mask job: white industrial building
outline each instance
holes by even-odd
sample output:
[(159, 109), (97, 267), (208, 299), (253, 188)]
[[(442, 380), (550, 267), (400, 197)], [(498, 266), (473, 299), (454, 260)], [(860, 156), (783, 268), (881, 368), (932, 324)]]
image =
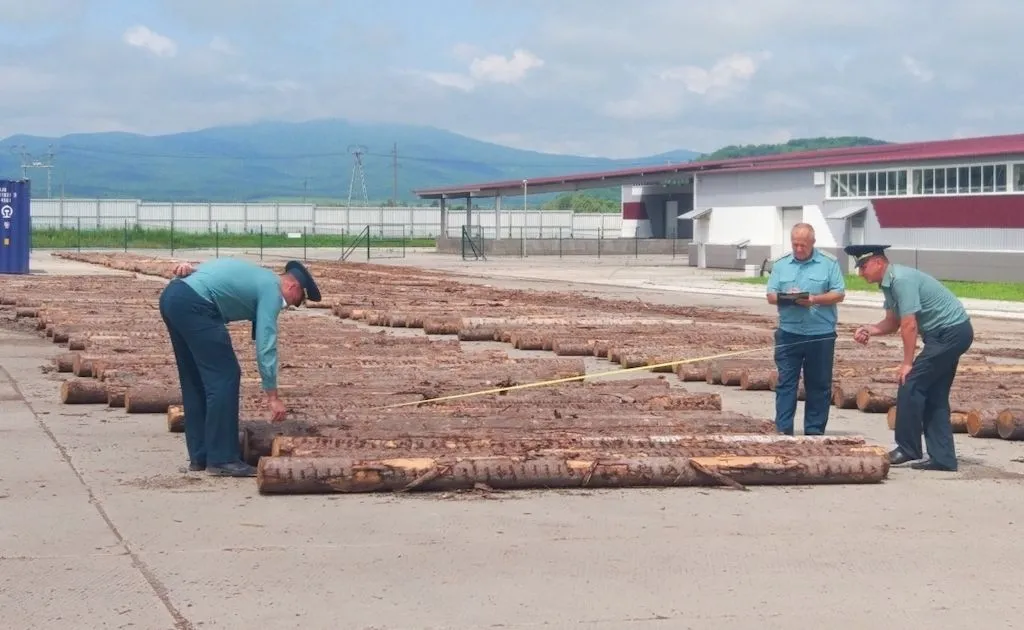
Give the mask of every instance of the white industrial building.
[(444, 200), (495, 197), (500, 210), (502, 198), (521, 196), (528, 187), (531, 193), (558, 192), (622, 186), (622, 220), (620, 236), (655, 240), (686, 239), (691, 266), (737, 269), (771, 260), (789, 251), (789, 229), (798, 221), (815, 226), (818, 247), (836, 254), (845, 265), (850, 265), (841, 248), (850, 243), (891, 244), (890, 257), (947, 279), (1024, 280), (1024, 134), (939, 141), (865, 146), (715, 161), (701, 161), (607, 172), (479, 184), (416, 191), (421, 198)]

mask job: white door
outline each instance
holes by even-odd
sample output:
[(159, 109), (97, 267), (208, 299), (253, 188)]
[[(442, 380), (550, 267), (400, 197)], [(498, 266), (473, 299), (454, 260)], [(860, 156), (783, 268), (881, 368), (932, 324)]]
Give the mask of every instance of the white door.
[(775, 258), (790, 253), (792, 249), (791, 245), (790, 234), (793, 227), (803, 221), (803, 206), (796, 207), (781, 207), (780, 210), (782, 230), (781, 241), (778, 245), (778, 253), (773, 253)]
[(694, 241), (697, 245), (698, 253), (698, 268), (706, 268), (706, 245), (709, 239), (710, 229), (710, 214), (694, 220)]

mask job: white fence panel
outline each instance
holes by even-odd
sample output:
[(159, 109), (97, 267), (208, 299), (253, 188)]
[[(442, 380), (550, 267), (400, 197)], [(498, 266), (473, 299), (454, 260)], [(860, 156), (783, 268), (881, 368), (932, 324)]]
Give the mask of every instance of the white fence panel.
[[(126, 199), (32, 199), (31, 204), (32, 222), (37, 227), (57, 227), (86, 229), (132, 227), (172, 229), (178, 232), (208, 232), (212, 231), (286, 233), (357, 234), (369, 226), (372, 236), (436, 237), (441, 234), (441, 213), (438, 207), (365, 207), (319, 206), (313, 204), (150, 202)], [(621, 228), (621, 217), (615, 214), (582, 213), (513, 209), (504, 210), (497, 219), (493, 210), (473, 209), (472, 223), (489, 237), (512, 238), (594, 238), (601, 234), (606, 238), (615, 237)], [(466, 222), (465, 210), (448, 210), (447, 215), (447, 234), (457, 236)]]

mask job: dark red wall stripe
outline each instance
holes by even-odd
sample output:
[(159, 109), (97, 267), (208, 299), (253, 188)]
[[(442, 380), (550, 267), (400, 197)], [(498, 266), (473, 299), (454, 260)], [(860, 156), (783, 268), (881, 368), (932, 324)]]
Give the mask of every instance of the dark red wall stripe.
[(1024, 195), (980, 195), (976, 196), (946, 196), (902, 198), (880, 198), (872, 201), (877, 219), (881, 228), (1024, 228)]
[(648, 219), (643, 202), (622, 202), (622, 218), (626, 220), (643, 220)]

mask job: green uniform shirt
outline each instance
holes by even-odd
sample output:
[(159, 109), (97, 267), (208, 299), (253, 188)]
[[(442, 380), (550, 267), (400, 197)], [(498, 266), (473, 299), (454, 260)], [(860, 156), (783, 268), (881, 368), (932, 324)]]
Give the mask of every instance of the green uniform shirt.
[(277, 338), (279, 313), (286, 305), (281, 293), (279, 277), (274, 271), (244, 260), (232, 258), (221, 258), (204, 262), (183, 280), (201, 296), (213, 303), (227, 322), (238, 321), (254, 321), (257, 362), (264, 391), (277, 387), (278, 365)]
[[(774, 263), (767, 284), (767, 293), (783, 294), (795, 289), (813, 294), (820, 294), (832, 291), (839, 293), (845, 293), (844, 277), (837, 260), (815, 248), (809, 258), (804, 261), (797, 260), (792, 254), (785, 255)], [(825, 335), (835, 332), (838, 315), (837, 305), (813, 305), (808, 307), (792, 304), (780, 304), (778, 308), (779, 316), (779, 328), (788, 333), (802, 335)]]
[(890, 262), (880, 284), (885, 299), (884, 308), (895, 312), (899, 318), (915, 314), (919, 331), (923, 333), (959, 324), (968, 320), (968, 316), (960, 300), (935, 278), (916, 269)]

